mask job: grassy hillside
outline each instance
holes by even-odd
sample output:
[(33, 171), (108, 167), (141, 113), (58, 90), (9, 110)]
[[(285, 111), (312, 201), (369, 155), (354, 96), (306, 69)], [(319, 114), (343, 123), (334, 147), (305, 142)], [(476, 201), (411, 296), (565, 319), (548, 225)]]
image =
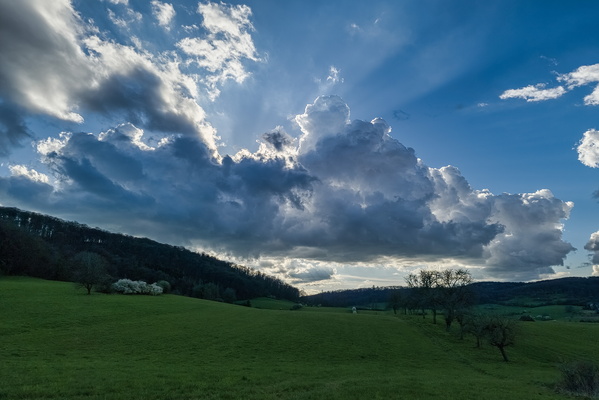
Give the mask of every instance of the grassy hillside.
[(306, 308), (297, 311), (256, 309), (176, 296), (142, 297), (94, 294), (89, 296), (75, 290), (71, 284), (23, 278), (1, 278), (0, 286), (0, 399), (364, 399), (404, 398), (409, 399), (560, 399), (551, 389), (558, 376), (556, 366), (561, 360), (582, 359), (599, 359), (599, 325), (562, 322), (522, 324), (522, 333), (518, 346), (508, 351), (513, 361), (504, 364), (495, 348), (474, 349), (472, 340), (461, 341), (426, 320), (382, 314), (335, 312)]

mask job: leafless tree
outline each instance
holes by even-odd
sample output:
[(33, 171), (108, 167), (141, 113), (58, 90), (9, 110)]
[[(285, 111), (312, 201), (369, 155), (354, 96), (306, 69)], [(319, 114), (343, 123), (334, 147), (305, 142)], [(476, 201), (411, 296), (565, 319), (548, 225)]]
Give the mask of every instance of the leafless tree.
[(506, 317), (494, 316), (489, 318), (489, 320), (486, 326), (486, 332), (489, 338), (489, 344), (499, 349), (504, 360), (504, 361), (508, 362), (509, 360), (505, 351), (505, 347), (509, 346), (514, 344), (517, 331), (516, 321), (513, 320)]
[(426, 309), (430, 309), (433, 315), (433, 323), (436, 323), (437, 308), (439, 301), (437, 288), (438, 280), (438, 272), (431, 270), (421, 270), (416, 274), (409, 274), (406, 278), (406, 283), (412, 290), (412, 296), (414, 296), (422, 312), (423, 319), (425, 316)]
[(464, 309), (472, 305), (473, 301), (473, 295), (469, 285), (472, 281), (472, 276), (466, 269), (447, 269), (437, 273), (437, 286), (443, 309), (446, 326), (446, 329), (449, 330), (454, 320), (459, 316), (464, 313)]

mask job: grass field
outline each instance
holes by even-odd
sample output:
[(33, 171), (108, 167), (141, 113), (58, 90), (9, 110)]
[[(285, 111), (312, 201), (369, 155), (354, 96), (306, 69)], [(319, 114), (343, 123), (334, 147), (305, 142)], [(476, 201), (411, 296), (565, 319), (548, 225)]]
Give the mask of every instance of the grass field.
[(301, 309), (296, 311), (250, 308), (169, 295), (154, 297), (93, 294), (89, 296), (75, 290), (72, 284), (24, 278), (0, 278), (0, 399), (392, 399), (567, 399), (553, 391), (558, 375), (557, 366), (561, 361), (599, 359), (599, 325), (557, 321), (538, 323), (522, 323), (517, 347), (507, 349), (512, 361), (505, 364), (495, 348), (475, 349), (471, 338), (462, 341), (428, 319), (380, 313), (361, 313), (354, 315), (346, 310)]

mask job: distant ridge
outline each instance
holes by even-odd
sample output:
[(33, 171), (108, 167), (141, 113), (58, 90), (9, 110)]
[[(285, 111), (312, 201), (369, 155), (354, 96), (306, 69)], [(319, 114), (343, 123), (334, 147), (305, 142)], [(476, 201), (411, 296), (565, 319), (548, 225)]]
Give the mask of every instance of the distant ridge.
[(75, 222), (68, 222), (55, 217), (9, 207), (0, 207), (0, 273), (11, 275), (24, 275), (56, 280), (68, 281), (72, 279), (72, 271), (68, 262), (75, 254), (85, 251), (98, 253), (109, 262), (109, 273), (114, 280), (122, 278), (152, 282), (166, 280), (172, 285), (173, 293), (199, 297), (201, 286), (210, 284), (213, 293), (215, 289), (234, 291), (236, 299), (246, 299), (268, 296), (295, 301), (299, 298), (299, 290), (281, 280), (252, 269), (221, 260), (203, 253), (196, 253), (179, 246), (164, 244), (145, 238), (138, 238), (94, 228)]
[[(599, 277), (567, 277), (557, 279), (529, 282), (478, 282), (471, 284), (478, 303), (483, 304), (491, 303), (517, 305), (527, 307), (557, 304), (584, 305), (590, 302), (599, 303)], [(392, 287), (379, 287), (323, 292), (318, 294), (302, 297), (302, 301), (315, 305), (339, 307), (346, 307), (359, 305), (376, 309), (381, 303), (387, 303), (392, 293), (398, 290), (403, 292), (407, 296), (409, 289), (400, 286)]]

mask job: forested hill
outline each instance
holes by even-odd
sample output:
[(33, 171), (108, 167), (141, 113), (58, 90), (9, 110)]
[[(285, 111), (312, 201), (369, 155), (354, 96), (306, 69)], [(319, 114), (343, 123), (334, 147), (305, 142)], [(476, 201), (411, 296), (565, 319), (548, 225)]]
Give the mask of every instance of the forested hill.
[[(518, 305), (527, 307), (554, 304), (583, 305), (590, 302), (599, 304), (599, 277), (569, 277), (559, 279), (530, 282), (477, 282), (470, 285), (476, 302), (480, 304), (486, 304), (490, 303)], [(325, 292), (303, 297), (302, 301), (312, 305), (317, 305), (339, 307), (358, 306), (376, 308), (389, 301), (392, 296), (399, 292), (400, 298), (408, 299), (410, 295), (410, 288), (398, 287), (376, 287)]]
[(122, 278), (152, 282), (164, 280), (171, 284), (173, 292), (189, 296), (204, 297), (209, 292), (211, 297), (218, 297), (219, 292), (235, 293), (237, 299), (247, 299), (264, 296), (269, 296), (296, 301), (300, 295), (298, 289), (280, 280), (249, 268), (226, 262), (205, 254), (199, 254), (181, 247), (162, 244), (149, 239), (113, 233), (74, 222), (68, 222), (54, 217), (7, 207), (0, 207), (0, 273), (12, 275), (26, 275), (48, 279), (68, 281), (73, 279), (73, 269), (71, 261), (79, 252), (92, 252), (101, 255), (108, 263), (108, 274), (115, 280)]

